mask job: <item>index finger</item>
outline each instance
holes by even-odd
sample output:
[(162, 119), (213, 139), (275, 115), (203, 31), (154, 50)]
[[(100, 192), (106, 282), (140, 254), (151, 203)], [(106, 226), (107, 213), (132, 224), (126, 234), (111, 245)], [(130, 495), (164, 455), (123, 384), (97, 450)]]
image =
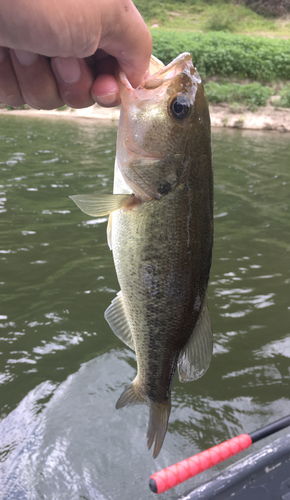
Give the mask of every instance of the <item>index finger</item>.
[(118, 8), (113, 12), (105, 8), (103, 13), (102, 34), (98, 47), (116, 58), (121, 68), (126, 74), (133, 87), (137, 87), (141, 82), (143, 77), (149, 66), (152, 49), (152, 37), (141, 15), (131, 0), (118, 1)]

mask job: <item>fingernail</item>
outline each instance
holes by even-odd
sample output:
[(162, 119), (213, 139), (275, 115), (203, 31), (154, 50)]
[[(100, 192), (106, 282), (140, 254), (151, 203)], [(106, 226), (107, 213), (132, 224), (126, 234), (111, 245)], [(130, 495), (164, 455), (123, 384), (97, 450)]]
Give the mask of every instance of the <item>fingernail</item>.
[(93, 99), (101, 106), (108, 107), (115, 104), (114, 103), (117, 101), (117, 94), (115, 93), (110, 93), (112, 94), (108, 94), (100, 96), (92, 95)]
[(29, 66), (33, 64), (36, 60), (38, 56), (37, 55), (37, 54), (27, 51), (23, 50), (14, 50), (14, 52), (20, 64), (24, 66)]
[(54, 64), (59, 75), (60, 79), (67, 83), (71, 84), (76, 82), (80, 79), (81, 73), (80, 63), (77, 58), (72, 57), (64, 58), (58, 57), (54, 60)]

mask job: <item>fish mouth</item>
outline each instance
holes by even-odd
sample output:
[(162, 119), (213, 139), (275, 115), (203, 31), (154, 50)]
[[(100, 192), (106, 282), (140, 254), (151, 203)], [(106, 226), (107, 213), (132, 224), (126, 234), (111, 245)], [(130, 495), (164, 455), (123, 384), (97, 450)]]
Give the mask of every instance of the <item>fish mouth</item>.
[[(144, 87), (143, 83), (135, 89), (133, 88), (124, 72), (120, 71), (118, 78), (122, 104), (119, 125), (119, 131), (122, 130), (124, 131), (119, 135), (123, 135), (123, 147), (128, 156), (135, 160), (141, 157), (145, 158), (150, 161), (157, 161), (162, 158), (162, 154), (160, 154), (156, 151), (153, 153), (146, 150), (141, 145), (136, 143), (134, 139), (134, 134), (131, 128), (130, 122), (127, 110), (128, 103), (137, 103), (140, 101), (145, 101), (153, 97), (150, 90), (154, 90), (154, 87), (151, 89)], [(156, 100), (162, 100), (167, 91), (167, 84), (162, 88), (158, 89), (158, 95), (156, 96)], [(161, 85), (164, 80), (163, 79), (157, 87), (161, 87)]]
[[(191, 76), (195, 74), (196, 71), (192, 64), (192, 58), (190, 53), (182, 53), (170, 63), (166, 66), (161, 67), (158, 71), (151, 74), (144, 79), (140, 87), (147, 89), (155, 89), (159, 87), (164, 83), (169, 80), (173, 78), (177, 75), (187, 70), (190, 72)], [(153, 70), (159, 67), (162, 63), (158, 61), (160, 64), (156, 63), (151, 66)]]
[(147, 90), (153, 90), (158, 88), (163, 84), (170, 81), (174, 77), (183, 72), (188, 73), (189, 77), (194, 79), (196, 83), (201, 83), (201, 79), (196, 69), (192, 63), (192, 57), (190, 53), (185, 52), (176, 57), (173, 61), (166, 66), (159, 60), (155, 57), (151, 55), (151, 61), (149, 71), (150, 74), (145, 75), (141, 84), (135, 90), (131, 85), (126, 75), (123, 71), (119, 71), (117, 77), (121, 85), (121, 91), (123, 86), (123, 88), (130, 92), (134, 91), (139, 93), (142, 89)]

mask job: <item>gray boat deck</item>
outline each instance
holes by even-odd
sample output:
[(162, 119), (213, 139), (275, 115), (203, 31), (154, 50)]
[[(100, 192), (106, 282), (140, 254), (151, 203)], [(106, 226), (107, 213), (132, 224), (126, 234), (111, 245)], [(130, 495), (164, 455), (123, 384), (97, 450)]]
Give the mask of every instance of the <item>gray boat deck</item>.
[(290, 500), (290, 435), (287, 435), (274, 441), (270, 444), (262, 448), (257, 452), (252, 453), (243, 459), (228, 467), (209, 481), (203, 484), (180, 499), (181, 500), (248, 500)]

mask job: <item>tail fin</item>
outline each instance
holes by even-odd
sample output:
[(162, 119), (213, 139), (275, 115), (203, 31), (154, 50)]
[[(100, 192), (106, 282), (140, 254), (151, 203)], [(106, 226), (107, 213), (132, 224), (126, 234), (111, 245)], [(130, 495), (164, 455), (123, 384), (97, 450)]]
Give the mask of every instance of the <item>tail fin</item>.
[(170, 399), (161, 403), (153, 402), (141, 392), (135, 379), (131, 384), (129, 384), (121, 395), (116, 404), (116, 410), (127, 406), (137, 404), (147, 404), (150, 408), (148, 428), (147, 431), (147, 444), (149, 450), (155, 441), (153, 456), (155, 458), (157, 457), (161, 449), (164, 440), (168, 425), (168, 422), (171, 410), (171, 403)]
[(161, 449), (164, 440), (168, 425), (168, 422), (171, 410), (171, 403), (170, 398), (169, 400), (159, 403), (151, 401), (149, 404), (150, 408), (150, 412), (147, 433), (147, 445), (149, 450), (155, 441), (153, 453), (153, 458), (157, 457)]

